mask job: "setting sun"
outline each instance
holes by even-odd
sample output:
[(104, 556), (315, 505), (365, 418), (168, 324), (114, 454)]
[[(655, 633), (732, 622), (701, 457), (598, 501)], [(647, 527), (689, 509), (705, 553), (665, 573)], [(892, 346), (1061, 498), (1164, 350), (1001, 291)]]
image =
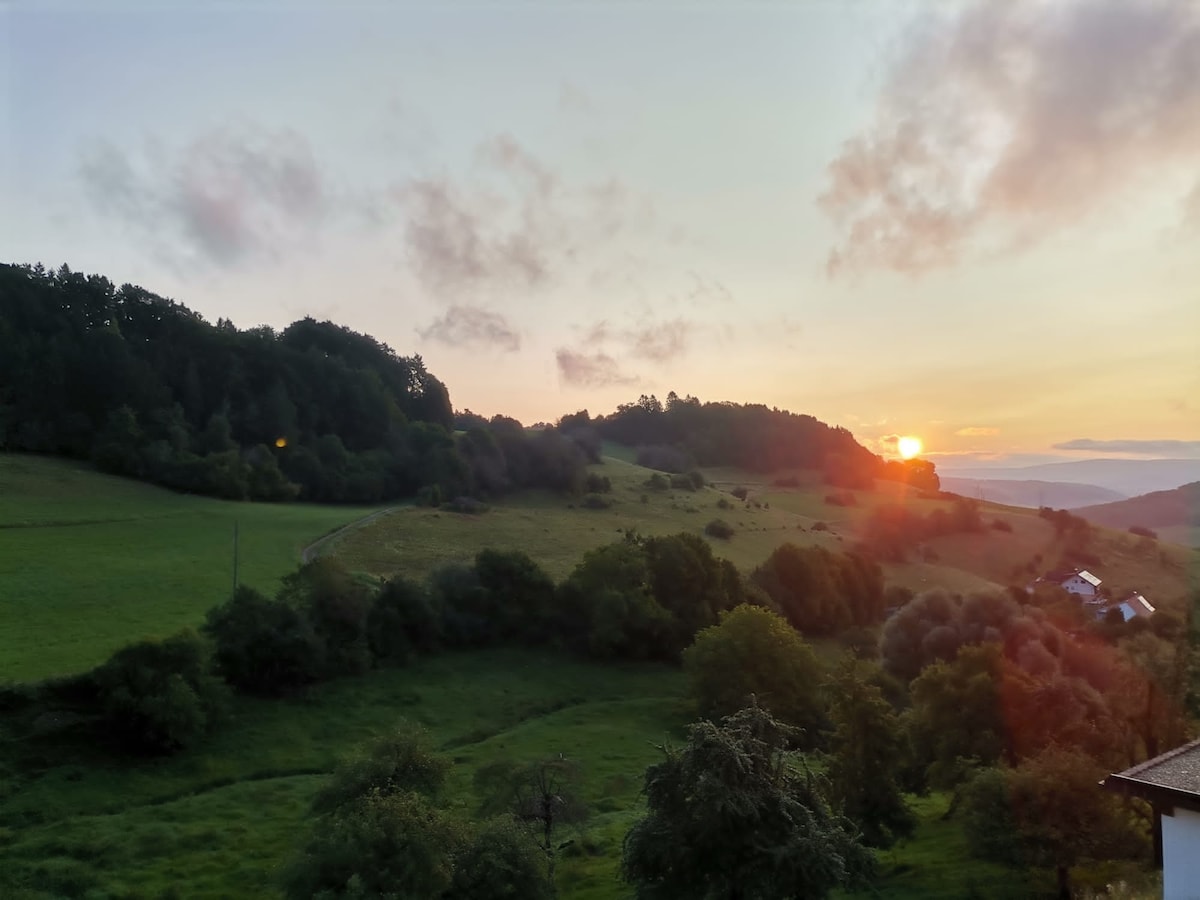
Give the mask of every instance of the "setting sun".
[(911, 459), (920, 454), (923, 448), (922, 442), (919, 437), (911, 436), (899, 437), (897, 444), (897, 448), (901, 457), (906, 460)]

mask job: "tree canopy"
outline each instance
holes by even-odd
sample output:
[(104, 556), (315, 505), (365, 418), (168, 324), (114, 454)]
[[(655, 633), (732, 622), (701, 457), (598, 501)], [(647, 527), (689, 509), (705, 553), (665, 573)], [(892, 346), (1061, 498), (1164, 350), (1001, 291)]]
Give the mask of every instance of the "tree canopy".
[(642, 900), (773, 900), (826, 897), (837, 885), (848, 884), (873, 871), (873, 857), (855, 838), (853, 825), (833, 812), (811, 773), (798, 769), (785, 750), (792, 740), (789, 730), (759, 707), (746, 708), (716, 724), (705, 721), (692, 725), (684, 748), (665, 750), (665, 759), (647, 769), (644, 788), (649, 812), (626, 834), (622, 872)]

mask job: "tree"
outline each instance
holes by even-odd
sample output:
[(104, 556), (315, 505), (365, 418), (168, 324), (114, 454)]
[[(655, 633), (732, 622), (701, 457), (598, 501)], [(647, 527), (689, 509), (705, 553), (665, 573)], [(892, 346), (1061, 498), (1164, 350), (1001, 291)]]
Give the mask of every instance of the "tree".
[(474, 567), (479, 582), (487, 596), (489, 610), (488, 617), (499, 638), (530, 643), (544, 643), (549, 636), (549, 621), (554, 609), (554, 583), (537, 564), (523, 551), (505, 551), (486, 549), (476, 554)]
[(335, 770), (330, 780), (314, 799), (312, 808), (319, 813), (329, 813), (372, 794), (386, 796), (401, 793), (417, 793), (429, 799), (436, 799), (441, 792), (449, 766), (448, 761), (432, 752), (427, 733), (417, 726), (403, 724), (394, 731), (378, 738), (355, 755), (343, 761)]
[(442, 638), (442, 622), (427, 590), (406, 578), (398, 576), (386, 581), (378, 592), (367, 615), (366, 628), (368, 645), (375, 659), (405, 665), (417, 654), (432, 652), (440, 645)]
[(94, 672), (105, 719), (110, 729), (125, 745), (136, 751), (154, 753), (171, 752), (191, 745), (208, 732), (224, 710), (227, 688), (211, 673), (208, 648), (195, 632), (185, 631), (165, 639), (141, 641), (122, 648)]
[(372, 897), (439, 898), (449, 889), (454, 875), (454, 856), (465, 843), (465, 829), (460, 823), (429, 804), (420, 794), (409, 792), (386, 794), (373, 792), (317, 822), (310, 840), (283, 874), (283, 886), (286, 897), (305, 900), (316, 897), (361, 900)]
[(951, 788), (965, 780), (973, 766), (992, 764), (999, 760), (1006, 747), (1006, 727), (999, 695), (1001, 656), (998, 645), (963, 648), (952, 663), (936, 663), (927, 667), (911, 685), (912, 708), (908, 714), (906, 724), (916, 763), (923, 767), (927, 785), (939, 788)]
[(730, 715), (754, 702), (787, 724), (804, 729), (806, 742), (811, 744), (823, 718), (820, 690), (820, 669), (816, 658), (801, 636), (783, 619), (767, 609), (743, 605), (724, 615), (719, 624), (702, 630), (683, 655), (683, 668), (688, 678), (692, 694), (702, 715), (714, 719)]
[(322, 672), (324, 648), (303, 614), (281, 601), (269, 599), (250, 587), (241, 585), (229, 601), (208, 611), (204, 628), (215, 644), (215, 655), (220, 673), (234, 687), (250, 693), (278, 694), (318, 680)]
[(294, 609), (306, 616), (324, 646), (325, 675), (360, 674), (370, 668), (370, 653), (366, 638), (366, 622), (371, 603), (370, 591), (338, 563), (329, 558), (318, 557), (284, 578), (279, 597)]
[(878, 687), (871, 683), (866, 666), (848, 658), (836, 672), (828, 687), (830, 702), (829, 717), (834, 727), (829, 752), (828, 775), (833, 803), (848, 818), (860, 827), (866, 845), (878, 847), (890, 847), (897, 838), (911, 835), (916, 821), (899, 788), (899, 775), (904, 762), (904, 743), (898, 718)]
[(750, 707), (715, 724), (705, 721), (690, 726), (687, 744), (680, 750), (664, 748), (665, 760), (646, 769), (644, 788), (649, 813), (632, 827), (625, 839), (621, 872), (641, 900), (762, 900), (826, 897), (834, 887), (855, 882), (873, 872), (873, 858), (853, 834), (853, 825), (832, 811), (811, 773), (798, 770), (784, 751), (793, 739), (790, 730), (759, 707)]
[(1118, 799), (1097, 787), (1107, 770), (1079, 752), (1051, 747), (1015, 769), (987, 769), (977, 775), (965, 788), (962, 803), (964, 832), (974, 855), (1011, 865), (1052, 867), (1057, 873), (1059, 897), (1067, 900), (1071, 897), (1070, 868), (1087, 859), (1131, 858), (1144, 851), (1145, 838), (1139, 834)]
[(573, 841), (562, 841), (562, 829), (579, 827), (587, 819), (588, 809), (582, 798), (581, 771), (576, 763), (559, 755), (522, 765), (508, 760), (498, 761), (478, 769), (474, 782), (476, 792), (481, 798), (480, 811), (487, 815), (507, 814), (527, 831), (545, 861), (547, 882), (553, 887), (558, 854)]
[(452, 884), (446, 898), (454, 900), (550, 900), (556, 895), (544, 869), (544, 861), (519, 825), (512, 818), (503, 816), (485, 822), (457, 858)]

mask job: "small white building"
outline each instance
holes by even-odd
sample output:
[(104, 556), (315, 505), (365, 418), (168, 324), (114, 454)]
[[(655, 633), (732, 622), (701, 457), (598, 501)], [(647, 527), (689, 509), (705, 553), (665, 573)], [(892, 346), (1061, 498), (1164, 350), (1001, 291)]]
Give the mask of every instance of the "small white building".
[(1152, 805), (1155, 821), (1155, 855), (1163, 870), (1163, 900), (1195, 900), (1200, 894), (1200, 739), (1173, 750), (1119, 773), (1109, 775), (1102, 783), (1104, 787), (1123, 794), (1139, 797)]
[(1048, 573), (1035, 581), (1031, 588), (1039, 584), (1052, 584), (1060, 587), (1070, 593), (1087, 600), (1095, 599), (1098, 595), (1099, 587), (1102, 583), (1101, 579), (1084, 569), (1075, 569)]

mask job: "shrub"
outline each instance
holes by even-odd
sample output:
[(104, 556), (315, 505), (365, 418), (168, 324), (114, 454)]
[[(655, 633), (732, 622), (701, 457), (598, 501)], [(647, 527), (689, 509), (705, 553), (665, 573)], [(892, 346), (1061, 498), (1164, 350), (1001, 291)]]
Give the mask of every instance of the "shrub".
[(436, 799), (444, 785), (449, 763), (433, 752), (427, 733), (419, 727), (403, 723), (395, 731), (378, 738), (354, 756), (340, 763), (330, 779), (313, 800), (313, 811), (321, 814), (328, 813), (373, 794), (379, 796), (414, 792), (431, 799)]
[(610, 493), (612, 489), (612, 485), (609, 477), (600, 475), (597, 473), (589, 473), (585, 481), (585, 488), (588, 493), (597, 494)]
[(716, 504), (719, 509), (726, 510), (730, 510), (734, 508), (732, 502), (731, 504), (727, 498), (721, 497)]
[(641, 446), (637, 452), (636, 461), (638, 465), (670, 473), (681, 473), (690, 469), (694, 464), (690, 456), (684, 451), (675, 447), (664, 445)]
[(612, 506), (612, 501), (597, 494), (589, 494), (581, 501), (581, 506), (587, 509), (600, 510), (606, 509)]
[(146, 640), (122, 648), (96, 670), (95, 675), (104, 716), (113, 734), (130, 749), (141, 752), (158, 753), (175, 751), (193, 744), (210, 730), (224, 708), (227, 690), (220, 680), (211, 674), (208, 648), (195, 632), (185, 631), (163, 640)]
[(855, 495), (849, 491), (842, 491), (828, 494), (823, 498), (826, 504), (842, 507), (852, 507), (857, 506), (857, 500)]
[(739, 485), (732, 489), (730, 493), (738, 499), (744, 501), (747, 497), (749, 493), (747, 488)]
[(722, 519), (714, 519), (705, 526), (705, 534), (718, 539), (728, 540), (732, 538), (735, 532), (734, 527)]
[(473, 515), (478, 515), (486, 512), (490, 509), (487, 504), (475, 498), (464, 496), (460, 496), (442, 506), (452, 512)]
[(204, 629), (214, 642), (219, 673), (232, 685), (242, 691), (261, 694), (278, 694), (318, 680), (324, 665), (324, 647), (305, 616), (285, 602), (269, 599), (248, 586), (239, 586), (233, 597), (224, 604), (209, 610)]
[(1157, 540), (1158, 536), (1157, 534), (1153, 529), (1138, 525), (1133, 525), (1128, 528), (1129, 533), (1139, 536)]
[(666, 477), (659, 473), (654, 473), (648, 478), (644, 484), (645, 487), (654, 491), (665, 491), (669, 489), (670, 483)]
[(686, 473), (674, 475), (670, 480), (670, 487), (690, 491), (698, 490), (704, 486), (705, 480), (701, 472), (694, 469)]
[(442, 501), (442, 492), (440, 486), (436, 484), (421, 486), (416, 495), (416, 502), (418, 506), (435, 507), (441, 506)]
[(823, 521), (817, 521), (812, 527), (812, 531), (820, 532), (824, 532), (829, 531), (829, 526)]
[(386, 582), (378, 593), (367, 616), (366, 628), (368, 645), (375, 659), (404, 665), (419, 653), (436, 651), (441, 642), (441, 620), (427, 591), (421, 586), (403, 577), (396, 577)]
[(999, 519), (997, 518), (992, 521), (991, 526), (994, 530), (1007, 533), (1012, 533), (1013, 529), (1010, 523), (1005, 520)]

